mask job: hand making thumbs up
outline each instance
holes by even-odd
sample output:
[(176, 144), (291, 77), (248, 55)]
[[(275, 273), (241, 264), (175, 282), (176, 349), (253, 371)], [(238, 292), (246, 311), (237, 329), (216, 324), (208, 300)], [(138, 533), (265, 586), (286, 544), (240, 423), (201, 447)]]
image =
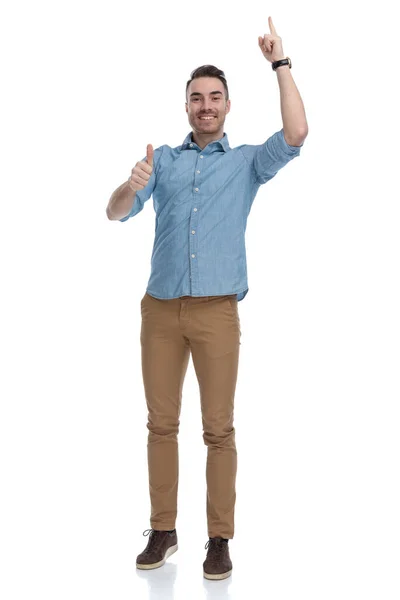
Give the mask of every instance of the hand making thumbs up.
[(152, 145), (148, 143), (146, 154), (146, 161), (141, 161), (137, 162), (135, 166), (132, 170), (131, 175), (128, 180), (128, 184), (131, 189), (136, 192), (143, 189), (147, 184), (151, 176), (153, 169), (153, 162), (154, 150)]

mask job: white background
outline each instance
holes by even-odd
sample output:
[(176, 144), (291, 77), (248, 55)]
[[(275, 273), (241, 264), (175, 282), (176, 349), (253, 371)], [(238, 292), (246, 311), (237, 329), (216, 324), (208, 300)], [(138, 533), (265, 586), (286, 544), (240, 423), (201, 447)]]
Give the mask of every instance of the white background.
[[(20, 2), (1, 10), (2, 81), (1, 107), (1, 401), (0, 594), (3, 600), (28, 598), (163, 600), (269, 598), (276, 600), (398, 599), (400, 554), (399, 425), (400, 253), (398, 75), (397, 23), (387, 3), (260, 2), (78, 2)], [(205, 457), (197, 381), (191, 360), (184, 385), (180, 435), (179, 550), (161, 570), (137, 572), (134, 559), (146, 546), (150, 512), (147, 475), (147, 419), (140, 364), (140, 305), (149, 277), (155, 217), (151, 199), (140, 214), (124, 223), (108, 221), (105, 211), (110, 196), (145, 154), (147, 144), (178, 146), (190, 130), (184, 105), (186, 83), (193, 69), (208, 62), (225, 70), (233, 105), (224, 125), (231, 145), (262, 143), (282, 126), (277, 78), (258, 47), (257, 36), (268, 32), (268, 15), (273, 18), (306, 109), (309, 131), (302, 153), (259, 190), (250, 214), (246, 236), (249, 294), (239, 305), (242, 340), (235, 409), (238, 468), (235, 536), (229, 543), (234, 572), (224, 583), (203, 580), (202, 563), (206, 556)]]

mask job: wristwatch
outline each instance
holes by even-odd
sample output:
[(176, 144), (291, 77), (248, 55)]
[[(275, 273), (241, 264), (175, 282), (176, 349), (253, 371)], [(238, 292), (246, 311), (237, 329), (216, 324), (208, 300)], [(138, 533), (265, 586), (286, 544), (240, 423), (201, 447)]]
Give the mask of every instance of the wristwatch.
[(272, 69), (275, 71), (278, 67), (284, 65), (288, 65), (290, 69), (292, 65), (291, 60), (289, 57), (285, 57), (287, 58), (276, 61), (272, 63)]

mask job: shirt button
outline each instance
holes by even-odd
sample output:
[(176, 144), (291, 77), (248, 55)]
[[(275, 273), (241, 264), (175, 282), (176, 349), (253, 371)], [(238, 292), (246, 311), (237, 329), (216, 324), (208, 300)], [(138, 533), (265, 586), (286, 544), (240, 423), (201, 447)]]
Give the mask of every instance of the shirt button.
[(192, 234), (195, 234), (195, 230), (192, 230)]
[(198, 175), (200, 172), (200, 170), (197, 170)]
[(190, 147), (193, 147), (193, 145), (194, 144), (190, 143)]
[(200, 155), (200, 158), (203, 159), (203, 155)]
[(197, 210), (197, 208), (194, 208), (194, 212), (198, 211)]
[(199, 190), (199, 188), (195, 188), (195, 191), (198, 192)]
[(190, 255), (192, 256), (193, 259), (195, 256), (195, 254)]

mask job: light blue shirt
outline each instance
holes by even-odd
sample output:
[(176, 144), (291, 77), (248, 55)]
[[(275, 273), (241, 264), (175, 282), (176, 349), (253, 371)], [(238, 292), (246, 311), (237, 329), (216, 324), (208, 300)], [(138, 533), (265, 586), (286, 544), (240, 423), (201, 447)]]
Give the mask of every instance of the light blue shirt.
[(151, 259), (151, 273), (146, 292), (159, 299), (171, 299), (186, 295), (195, 296), (236, 295), (239, 302), (248, 293), (247, 266), (245, 240), (247, 220), (252, 204), (260, 186), (274, 177), (279, 170), (300, 153), (301, 146), (292, 146), (286, 143), (282, 128), (260, 145), (241, 145), (230, 149), (227, 134), (202, 149), (193, 141), (191, 131), (181, 145), (174, 148), (164, 145), (154, 149), (153, 171), (147, 185), (137, 193), (130, 213), (119, 221), (123, 222), (136, 215), (142, 210), (146, 201), (153, 195), (153, 204), (156, 215), (154, 244)]

